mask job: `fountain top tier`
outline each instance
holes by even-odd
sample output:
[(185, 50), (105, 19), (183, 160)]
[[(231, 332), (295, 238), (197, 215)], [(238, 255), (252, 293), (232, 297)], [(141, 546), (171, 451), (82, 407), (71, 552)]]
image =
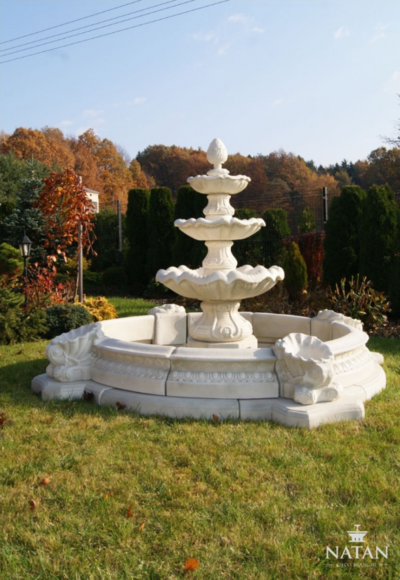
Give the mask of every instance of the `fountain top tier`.
[(239, 348), (255, 348), (257, 343), (252, 331), (252, 325), (238, 313), (241, 299), (257, 296), (268, 290), (284, 277), (284, 271), (278, 266), (267, 269), (262, 266), (254, 267), (247, 265), (237, 269), (237, 261), (230, 250), (234, 240), (246, 239), (260, 230), (266, 223), (260, 218), (245, 220), (234, 218), (234, 209), (230, 204), (231, 196), (244, 190), (250, 181), (249, 177), (241, 175), (231, 176), (228, 170), (221, 168), (228, 156), (226, 148), (221, 139), (213, 139), (208, 150), (206, 159), (215, 166), (207, 174), (189, 178), (188, 182), (195, 191), (208, 195), (208, 204), (204, 211), (205, 218), (183, 220), (178, 218), (174, 224), (185, 234), (197, 240), (205, 241), (208, 251), (201, 268), (191, 270), (183, 265), (178, 268), (172, 267), (167, 270), (160, 270), (155, 278), (180, 295), (190, 298), (196, 298), (203, 301), (201, 306), (204, 313), (191, 330), (190, 346), (229, 346)]

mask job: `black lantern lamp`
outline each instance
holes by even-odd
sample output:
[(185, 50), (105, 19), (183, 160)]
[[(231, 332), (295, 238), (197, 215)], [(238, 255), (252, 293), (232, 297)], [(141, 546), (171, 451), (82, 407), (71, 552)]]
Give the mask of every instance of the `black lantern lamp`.
[[(24, 231), (24, 234), (22, 238), (18, 242), (20, 253), (23, 258), (24, 262), (24, 271), (25, 285), (26, 285), (28, 281), (27, 264), (28, 259), (30, 255), (30, 252), (32, 243), (30, 239), (28, 237)], [(25, 296), (25, 304), (27, 304), (27, 296)]]

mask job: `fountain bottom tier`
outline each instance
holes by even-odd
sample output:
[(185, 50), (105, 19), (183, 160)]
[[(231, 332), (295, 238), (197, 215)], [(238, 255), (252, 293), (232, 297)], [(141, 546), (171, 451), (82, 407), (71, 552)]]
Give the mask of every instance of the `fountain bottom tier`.
[(99, 404), (123, 405), (142, 414), (155, 414), (173, 417), (262, 419), (275, 421), (288, 426), (314, 427), (323, 423), (364, 418), (364, 402), (385, 387), (385, 375), (380, 366), (384, 357), (369, 351), (366, 345), (368, 338), (359, 322), (330, 311), (324, 311), (314, 318), (263, 313), (242, 312), (241, 316), (250, 324), (257, 339), (257, 348), (232, 350), (225, 348), (190, 348), (188, 342), (191, 331), (202, 315), (198, 313), (186, 314), (180, 306), (168, 305), (154, 309), (146, 316), (106, 321), (79, 328), (54, 339), (45, 351), (49, 361), (46, 374), (34, 377), (31, 388), (45, 399), (93, 398)]

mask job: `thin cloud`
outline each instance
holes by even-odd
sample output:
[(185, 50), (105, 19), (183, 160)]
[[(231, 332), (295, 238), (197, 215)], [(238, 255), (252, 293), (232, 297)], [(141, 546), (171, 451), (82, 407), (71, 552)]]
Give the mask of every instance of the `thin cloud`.
[(85, 109), (82, 116), (85, 118), (97, 118), (105, 112), (104, 110)]
[(137, 98), (133, 99), (133, 104), (135, 105), (144, 104), (147, 100), (147, 98), (145, 97), (135, 97)]
[(350, 31), (349, 30), (346, 26), (343, 26), (336, 30), (334, 34), (334, 39), (336, 40), (346, 37), (350, 35)]
[(375, 31), (376, 31), (375, 35), (371, 38), (370, 43), (371, 44), (383, 39), (387, 36), (385, 30), (387, 29), (387, 25), (381, 24), (383, 23), (378, 23), (375, 27)]
[(251, 29), (251, 32), (260, 33), (264, 33), (265, 30), (262, 28), (256, 26)]
[(278, 106), (282, 104), (283, 103), (283, 99), (281, 98), (279, 99), (277, 99), (274, 101), (272, 103), (273, 106)]
[(208, 43), (209, 42), (217, 43), (219, 41), (219, 37), (213, 32), (202, 32), (200, 31), (193, 34), (192, 37), (194, 40)]
[(59, 123), (60, 128), (61, 127), (67, 127), (73, 125), (74, 125), (75, 122), (71, 120), (64, 120)]
[(231, 48), (231, 43), (228, 44), (220, 48), (219, 49), (217, 52), (217, 56), (224, 56), (228, 53), (230, 46)]
[(230, 16), (227, 20), (229, 22), (239, 22), (245, 24), (248, 22), (248, 18), (243, 14), (242, 13), (238, 13)]

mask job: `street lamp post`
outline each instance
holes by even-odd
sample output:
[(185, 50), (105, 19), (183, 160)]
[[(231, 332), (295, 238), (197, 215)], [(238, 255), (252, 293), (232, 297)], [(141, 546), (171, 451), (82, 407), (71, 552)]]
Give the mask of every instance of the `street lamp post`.
[[(19, 240), (18, 244), (20, 253), (23, 258), (24, 262), (24, 279), (25, 281), (24, 284), (26, 288), (28, 281), (27, 262), (29, 257), (32, 243), (24, 231), (23, 237)], [(28, 301), (27, 298), (27, 294), (25, 294), (25, 304), (26, 306)]]

